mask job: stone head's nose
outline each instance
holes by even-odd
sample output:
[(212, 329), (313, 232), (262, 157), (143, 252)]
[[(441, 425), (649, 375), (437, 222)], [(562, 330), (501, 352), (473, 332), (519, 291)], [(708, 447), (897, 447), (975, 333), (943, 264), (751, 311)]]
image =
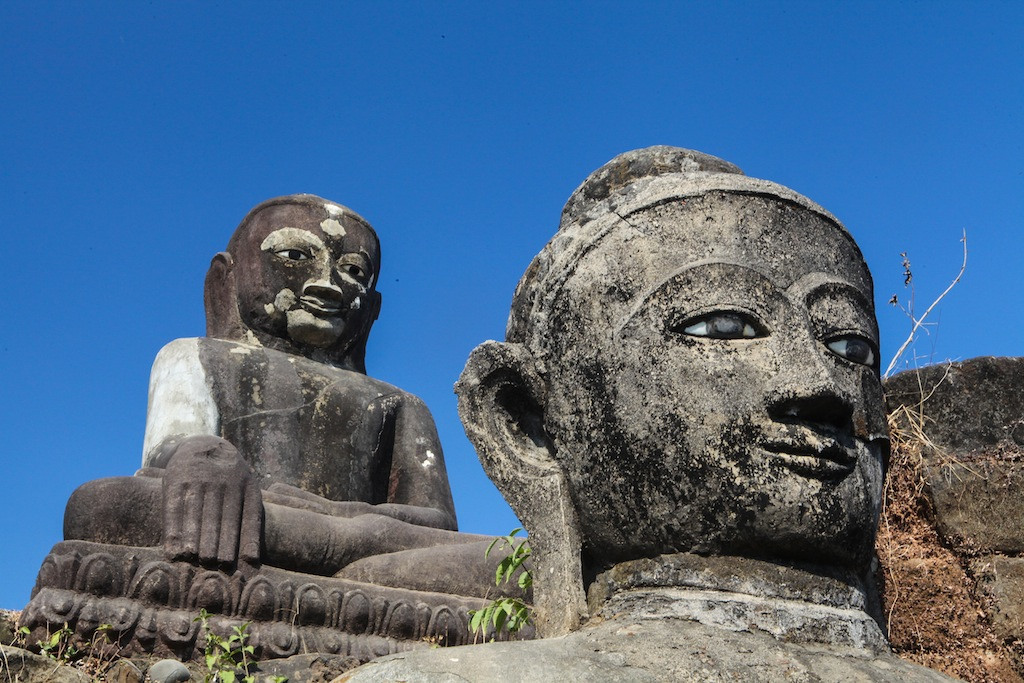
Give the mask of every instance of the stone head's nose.
[(344, 294), (340, 288), (326, 281), (315, 281), (306, 284), (303, 289), (303, 296), (308, 296), (315, 297), (325, 302), (338, 307), (342, 307), (345, 303), (345, 298)]
[(820, 386), (815, 391), (799, 394), (786, 392), (774, 398), (769, 405), (769, 414), (776, 422), (791, 423), (803, 423), (813, 427), (822, 427), (830, 431), (840, 433), (853, 433), (853, 404), (838, 392)]

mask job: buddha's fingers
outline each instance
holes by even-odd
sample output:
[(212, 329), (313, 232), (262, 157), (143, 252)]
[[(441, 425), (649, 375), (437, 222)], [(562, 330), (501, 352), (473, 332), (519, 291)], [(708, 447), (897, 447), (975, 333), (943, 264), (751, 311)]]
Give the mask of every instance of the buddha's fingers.
[(254, 476), (247, 480), (242, 503), (240, 537), (238, 541), (238, 559), (257, 565), (260, 561), (264, 513), (261, 490)]
[(193, 559), (197, 556), (199, 545), (199, 539), (202, 526), (202, 517), (204, 510), (204, 501), (206, 485), (204, 482), (187, 482), (184, 486), (184, 511), (181, 531), (180, 546), (180, 552), (183, 559)]
[(215, 547), (211, 549), (211, 557), (221, 563), (232, 564), (238, 560), (239, 538), (242, 510), (242, 488), (238, 483), (232, 482), (224, 491), (219, 503), (220, 512), (217, 522), (218, 535)]
[(236, 487), (227, 482), (211, 482), (206, 486), (203, 498), (202, 514), (200, 520), (198, 551), (200, 562), (207, 563), (220, 559), (219, 549), (224, 537), (224, 525), (237, 527), (237, 521), (232, 525), (233, 520), (228, 509), (228, 500)]
[(184, 492), (185, 486), (182, 482), (171, 483), (169, 479), (165, 481), (163, 493), (163, 525), (164, 529), (163, 540), (165, 554), (171, 559), (179, 559), (181, 554), (182, 532), (185, 498)]

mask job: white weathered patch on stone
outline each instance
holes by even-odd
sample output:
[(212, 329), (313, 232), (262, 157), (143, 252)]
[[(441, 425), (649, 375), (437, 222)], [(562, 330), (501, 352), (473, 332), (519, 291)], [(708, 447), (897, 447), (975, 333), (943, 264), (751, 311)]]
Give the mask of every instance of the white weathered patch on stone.
[(361, 301), (360, 297), (357, 296), (352, 302), (350, 306), (350, 310), (357, 310), (359, 309), (361, 305)]
[(346, 231), (339, 221), (333, 218), (329, 218), (321, 222), (320, 226), (324, 233), (333, 237), (341, 237), (345, 235)]
[(169, 437), (219, 434), (219, 413), (208, 381), (199, 357), (199, 340), (194, 338), (174, 340), (162, 348), (155, 359), (151, 373), (146, 426), (144, 439), (142, 467), (150, 466), (160, 450), (159, 445)]
[(423, 469), (429, 469), (435, 465), (436, 457), (434, 453), (428, 449), (425, 454), (426, 458), (422, 461), (421, 465)]
[(344, 212), (343, 208), (335, 204), (325, 203), (324, 206), (325, 209), (330, 216), (335, 217), (342, 215)]
[(229, 353), (237, 354), (242, 355), (247, 355), (251, 353), (251, 349), (243, 346), (237, 346), (230, 349)]
[(317, 235), (307, 230), (291, 227), (283, 227), (270, 233), (262, 242), (260, 248), (264, 251), (277, 251), (305, 246), (311, 246), (320, 249), (326, 248), (323, 242)]
[(276, 311), (285, 312), (295, 307), (298, 301), (296, 296), (292, 290), (285, 288), (278, 293), (274, 300), (273, 305)]

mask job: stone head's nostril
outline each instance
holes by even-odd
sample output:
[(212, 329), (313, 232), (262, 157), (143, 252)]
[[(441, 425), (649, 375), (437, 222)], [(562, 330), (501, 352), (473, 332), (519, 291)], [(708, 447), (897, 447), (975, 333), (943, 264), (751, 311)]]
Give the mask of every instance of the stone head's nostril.
[(769, 414), (773, 419), (783, 422), (803, 422), (845, 432), (852, 431), (854, 410), (851, 402), (832, 392), (817, 392), (802, 396), (780, 396), (769, 405)]

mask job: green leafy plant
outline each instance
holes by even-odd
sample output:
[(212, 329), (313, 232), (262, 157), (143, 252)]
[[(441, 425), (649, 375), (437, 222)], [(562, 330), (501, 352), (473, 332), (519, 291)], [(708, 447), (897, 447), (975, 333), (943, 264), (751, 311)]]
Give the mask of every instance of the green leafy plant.
[[(482, 609), (470, 611), (470, 630), (482, 636), (492, 625), (495, 632), (505, 629), (511, 634), (519, 631), (532, 621), (531, 609), (522, 599), (515, 597), (503, 597), (495, 600)], [(495, 538), (485, 552), (485, 557), (489, 557), (492, 551), (499, 545), (508, 547), (509, 551), (497, 566), (495, 574), (495, 586), (511, 583), (514, 577), (519, 588), (525, 591), (531, 587), (533, 580), (532, 573), (524, 564), (531, 554), (531, 550), (525, 538), (516, 538), (523, 528), (516, 528), (507, 535)]]
[[(233, 633), (226, 638), (214, 632), (209, 626), (209, 613), (202, 608), (198, 617), (193, 620), (200, 623), (205, 634), (204, 661), (207, 671), (204, 677), (205, 683), (234, 683), (239, 680), (245, 683), (253, 683), (256, 677), (250, 670), (254, 665), (254, 647), (248, 643), (250, 621), (231, 628)], [(272, 677), (274, 683), (284, 683), (286, 677)]]
[[(37, 642), (41, 654), (59, 664), (69, 664), (79, 657), (80, 651), (72, 642), (73, 632), (66, 621), (63, 626), (52, 633), (45, 639)], [(23, 632), (27, 633), (23, 626)]]

